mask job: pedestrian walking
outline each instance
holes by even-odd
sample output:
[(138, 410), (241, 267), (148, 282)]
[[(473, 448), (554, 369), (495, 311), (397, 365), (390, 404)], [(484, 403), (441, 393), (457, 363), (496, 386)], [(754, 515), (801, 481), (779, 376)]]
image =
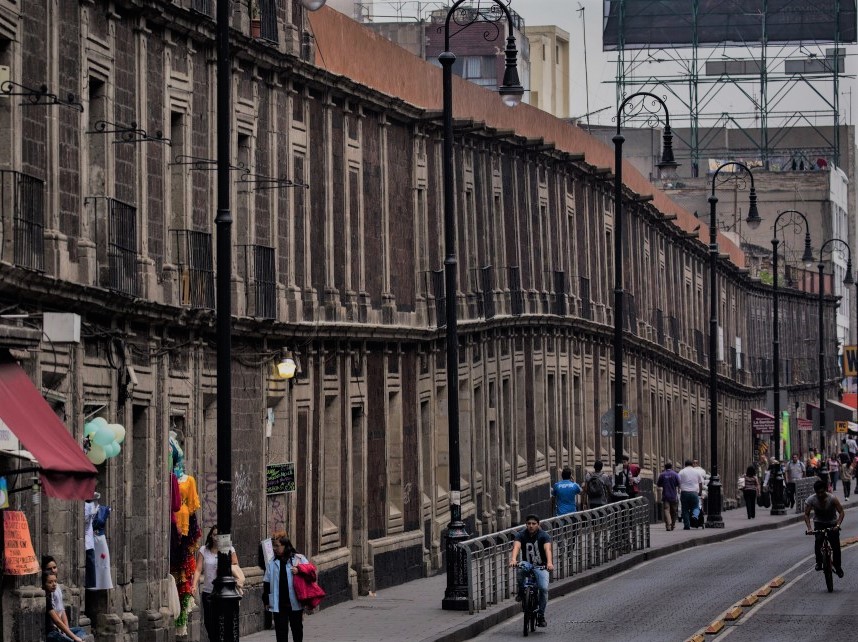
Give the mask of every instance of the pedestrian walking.
[(801, 462), (797, 453), (793, 453), (790, 460), (786, 465), (785, 470), (786, 478), (787, 507), (794, 507), (795, 503), (796, 481), (805, 477), (805, 465)]
[(852, 462), (841, 468), (840, 475), (843, 487), (844, 498), (847, 502), (851, 493), (851, 488), (854, 470)]
[(586, 498), (587, 506), (591, 509), (601, 507), (608, 503), (613, 485), (613, 480), (609, 474), (602, 472), (603, 468), (603, 462), (599, 460), (594, 462), (594, 471), (585, 475), (584, 496)]
[(818, 469), (816, 459), (810, 453), (805, 463), (805, 477), (813, 477), (817, 475)]
[(757, 496), (760, 490), (760, 482), (757, 476), (755, 466), (748, 466), (744, 477), (742, 490), (748, 519), (755, 519), (755, 513)]
[[(217, 541), (218, 531), (217, 526), (212, 526), (209, 531), (204, 544), (196, 553), (195, 569), (192, 582), (192, 591), (195, 595), (199, 591), (201, 601), (203, 621), (209, 640), (216, 640), (218, 632), (218, 617), (215, 607), (212, 602), (213, 582), (217, 575), (218, 555), (219, 550)], [(231, 566), (239, 565), (236, 553), (232, 549), (231, 554)]]
[(677, 518), (679, 499), (680, 477), (673, 469), (672, 462), (666, 462), (663, 471), (659, 476), (656, 482), (657, 487), (662, 488), (662, 498), (663, 518), (667, 532), (675, 529)]
[(554, 506), (554, 515), (557, 516), (577, 511), (577, 499), (582, 491), (581, 487), (576, 482), (572, 481), (572, 469), (566, 465), (561, 472), (561, 480), (554, 483), (551, 488), (551, 495)]
[(854, 460), (858, 454), (858, 441), (856, 441), (855, 436), (850, 433), (847, 436), (846, 441), (847, 451), (850, 456), (850, 462)]
[(700, 471), (694, 468), (692, 460), (686, 459), (684, 468), (678, 472), (680, 480), (680, 496), (681, 514), (684, 527), (684, 530), (690, 530), (691, 526), (691, 516), (694, 509), (699, 507), (703, 490), (703, 482), (704, 478)]
[(296, 551), (288, 537), (281, 537), (274, 545), (275, 558), (267, 565), (263, 580), (263, 600), (268, 610), (272, 611), (276, 638), (276, 642), (288, 642), (288, 634), (290, 628), (294, 642), (303, 642), (303, 619), (304, 607), (297, 599), (294, 586), (294, 577), (298, 565), (308, 563), (307, 558)]
[(840, 463), (837, 457), (831, 454), (828, 458), (829, 484), (830, 482), (831, 491), (835, 492), (837, 488), (837, 484), (840, 478)]

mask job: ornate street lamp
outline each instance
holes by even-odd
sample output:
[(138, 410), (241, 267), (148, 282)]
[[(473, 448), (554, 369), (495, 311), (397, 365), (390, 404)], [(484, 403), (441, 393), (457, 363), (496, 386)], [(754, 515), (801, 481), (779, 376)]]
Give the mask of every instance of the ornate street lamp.
[(721, 510), (722, 499), (720, 478), (718, 472), (717, 360), (718, 340), (717, 289), (717, 267), (718, 257), (716, 205), (718, 200), (715, 194), (716, 179), (723, 168), (731, 165), (740, 168), (750, 177), (751, 185), (749, 192), (749, 207), (746, 222), (751, 229), (756, 229), (761, 221), (757, 209), (757, 200), (753, 174), (748, 166), (738, 161), (729, 161), (722, 164), (716, 169), (711, 182), (709, 233), (710, 277), (709, 366), (709, 380), (711, 473), (708, 489), (708, 505), (706, 526), (710, 528), (724, 528)]
[[(216, 87), (217, 211), (215, 220), (217, 257), (216, 292), (216, 340), (217, 346), (216, 389), (217, 497), (218, 555), (217, 575), (213, 583), (212, 606), (218, 617), (219, 642), (237, 642), (239, 638), (239, 603), (241, 598), (231, 571), (232, 472), (231, 455), (232, 376), (231, 367), (231, 337), (232, 217), (230, 209), (231, 117), (231, 86), (232, 78), (229, 31), (232, 3), (220, 0), (217, 4), (216, 25)], [(303, 6), (313, 11), (324, 5), (325, 0), (302, 0)]]
[[(459, 437), (457, 302), (457, 273), (455, 208), (453, 162), (453, 122), (452, 67), (457, 57), (450, 50), (450, 38), (475, 23), (482, 22), (489, 28), (482, 35), (488, 40), (493, 40), (500, 36), (501, 30), (497, 23), (505, 16), (509, 25), (505, 51), (506, 67), (500, 93), (505, 104), (512, 107), (519, 103), (524, 92), (519, 80), (517, 68), (517, 53), (512, 15), (506, 3), (501, 0), (491, 0), (486, 8), (480, 0), (457, 0), (448, 11), (444, 25), (444, 51), (438, 58), (443, 70), (443, 159), (442, 165), (445, 251), (446, 351), (450, 494), (450, 521), (448, 525), (445, 544), (447, 583), (441, 608), (448, 610), (468, 610), (468, 590), (466, 579), (464, 555), (456, 546), (469, 537), (461, 516), (460, 458)], [(466, 1), (471, 3), (466, 9), (458, 9)], [(456, 26), (454, 33), (450, 32), (451, 20)]]
[(851, 248), (847, 242), (837, 238), (832, 238), (825, 241), (820, 248), (818, 268), (818, 388), (819, 413), (820, 449), (821, 461), (819, 472), (820, 478), (827, 480), (828, 476), (825, 427), (825, 379), (824, 358), (825, 354), (824, 341), (824, 324), (823, 320), (824, 304), (824, 267), (823, 258), (826, 248), (833, 243), (841, 243), (847, 250), (847, 263), (846, 274), (843, 281), (844, 285), (852, 285), (854, 281), (852, 274)]
[[(616, 133), (612, 139), (615, 147), (614, 192), (614, 205), (615, 213), (613, 230), (614, 236), (614, 322), (613, 345), (614, 375), (614, 437), (615, 481), (612, 493), (615, 499), (628, 499), (622, 472), (624, 445), (623, 342), (624, 298), (622, 251), (623, 223), (622, 176), (622, 146), (625, 139), (620, 133), (623, 117), (635, 116), (646, 113), (650, 119), (657, 120), (657, 111), (659, 107), (664, 111), (665, 121), (662, 156), (657, 166), (660, 172), (664, 170), (675, 170), (678, 165), (675, 161), (672, 146), (672, 134), (669, 122), (669, 112), (663, 100), (654, 94), (646, 92), (637, 92), (625, 98), (618, 107)], [(636, 104), (631, 101), (639, 99)], [(651, 99), (648, 105), (647, 99)]]
[(805, 232), (804, 251), (802, 258), (803, 263), (809, 267), (814, 259), (811, 247), (811, 241), (808, 222), (804, 214), (795, 210), (785, 210), (778, 215), (773, 225), (772, 251), (773, 259), (773, 286), (772, 290), (773, 312), (772, 328), (773, 362), (773, 389), (775, 426), (773, 450), (773, 456), (776, 461), (775, 468), (769, 467), (770, 479), (773, 488), (771, 515), (785, 515), (787, 511), (784, 492), (784, 480), (780, 449), (781, 431), (780, 383), (779, 377), (780, 365), (779, 332), (778, 283), (778, 249), (779, 241), (777, 237), (778, 226), (782, 216), (789, 215), (795, 228), (799, 226), (794, 217), (799, 217), (803, 223)]

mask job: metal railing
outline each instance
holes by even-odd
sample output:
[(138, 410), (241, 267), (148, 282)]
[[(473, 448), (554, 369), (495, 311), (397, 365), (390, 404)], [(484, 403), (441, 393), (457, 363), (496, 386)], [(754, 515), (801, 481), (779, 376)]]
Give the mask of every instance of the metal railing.
[[(621, 556), (650, 547), (649, 506), (643, 498), (639, 498), (613, 503), (599, 508), (571, 513), (541, 521), (541, 526), (552, 538), (554, 570), (550, 573), (553, 581), (561, 580), (616, 559)], [(506, 530), (470, 539), (457, 545), (464, 554), (469, 607), (471, 614), (511, 598), (515, 584), (515, 570), (508, 565), (515, 537), (525, 526), (518, 526)]]
[(486, 319), (491, 319), (496, 315), (494, 296), (494, 288), (493, 269), (491, 265), (480, 268), (481, 303), (482, 307), (482, 316)]
[(244, 256), (244, 271), (242, 275), (246, 282), (246, 305), (247, 315), (259, 318), (276, 319), (276, 286), (275, 255), (273, 247), (257, 245), (242, 245)]
[(179, 275), (181, 304), (193, 308), (214, 309), (214, 278), (211, 233), (189, 230), (170, 230), (174, 238), (174, 256)]
[(191, 6), (191, 10), (197, 13), (199, 13), (208, 17), (213, 17), (213, 13), (212, 0), (192, 0)]
[(0, 247), (0, 259), (4, 258), (5, 250), (10, 235), (11, 237), (13, 265), (37, 271), (44, 271), (45, 185), (44, 181), (30, 175), (8, 170), (0, 170)]
[(514, 316), (519, 316), (523, 314), (524, 308), (524, 297), (522, 289), (520, 268), (517, 266), (508, 266), (508, 285), (510, 293), (510, 313)]
[(433, 270), (429, 272), (429, 276), (431, 292), (435, 302), (435, 327), (440, 328), (446, 326), (446, 305), (445, 282), (445, 273), (443, 268), (439, 270)]
[(264, 40), (274, 43), (278, 43), (277, 9), (275, 0), (258, 0), (259, 4), (260, 28), (260, 37)]
[(568, 311), (567, 306), (567, 297), (566, 276), (565, 271), (553, 270), (553, 286), (554, 290), (553, 295), (552, 313), (558, 316), (565, 317)]

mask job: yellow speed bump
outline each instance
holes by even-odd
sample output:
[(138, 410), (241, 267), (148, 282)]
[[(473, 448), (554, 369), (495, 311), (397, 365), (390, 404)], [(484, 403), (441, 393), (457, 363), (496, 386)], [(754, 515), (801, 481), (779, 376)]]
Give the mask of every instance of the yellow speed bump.
[(777, 577), (771, 581), (768, 586), (772, 588), (777, 588), (783, 585), (785, 581), (782, 577)]
[(740, 618), (743, 613), (743, 609), (739, 606), (737, 606), (732, 608), (725, 613), (724, 618), (727, 621), (734, 621)]
[(740, 606), (745, 607), (753, 606), (759, 599), (756, 595), (753, 594), (746, 597), (740, 602)]
[(706, 634), (716, 634), (720, 632), (724, 627), (726, 623), (722, 620), (713, 621), (705, 631)]
[(757, 597), (765, 597), (769, 595), (772, 591), (771, 587), (767, 585), (754, 592)]
[(686, 641), (687, 642), (704, 642), (705, 640), (705, 636), (701, 634), (698, 633), (693, 636)]

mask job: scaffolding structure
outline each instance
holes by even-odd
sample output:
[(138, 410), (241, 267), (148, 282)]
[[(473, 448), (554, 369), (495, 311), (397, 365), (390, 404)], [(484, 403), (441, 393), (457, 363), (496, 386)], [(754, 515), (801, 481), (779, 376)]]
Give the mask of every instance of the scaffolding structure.
[[(711, 153), (714, 133), (726, 128), (735, 129), (745, 149), (753, 149), (767, 170), (772, 156), (793, 128), (812, 127), (820, 141), (815, 152), (840, 167), (841, 133), (840, 82), (845, 76), (845, 45), (856, 43), (856, 0), (694, 0), (604, 0), (603, 50), (617, 52), (616, 77), (617, 106), (626, 95), (637, 91), (666, 92), (669, 98), (682, 104), (685, 113), (670, 114), (674, 129), (687, 125), (687, 139), (679, 138), (690, 151), (691, 176), (698, 176), (703, 149)], [(746, 108), (724, 110), (724, 92), (732, 88), (730, 98), (742, 101)], [(797, 95), (802, 95), (802, 109), (795, 106)]]

